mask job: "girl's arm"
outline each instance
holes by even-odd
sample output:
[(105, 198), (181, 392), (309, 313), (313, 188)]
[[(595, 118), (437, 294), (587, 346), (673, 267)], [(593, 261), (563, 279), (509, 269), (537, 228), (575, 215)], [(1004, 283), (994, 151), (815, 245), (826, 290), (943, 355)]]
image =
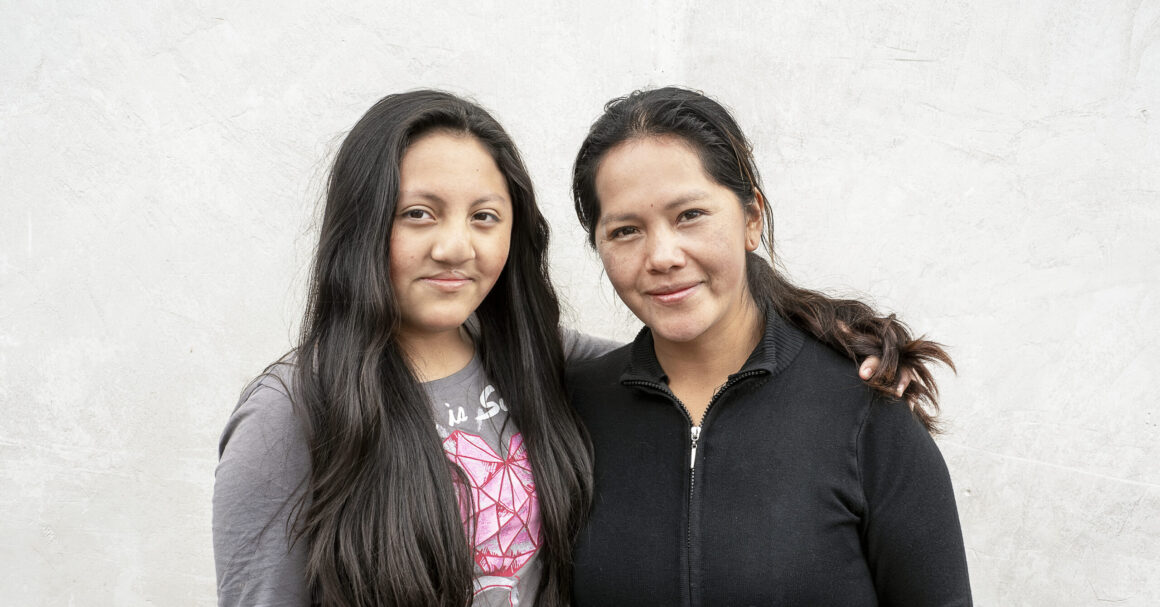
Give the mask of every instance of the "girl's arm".
[[(623, 345), (619, 342), (594, 336), (564, 327), (562, 331), (565, 358), (566, 362), (577, 362), (598, 357)], [(881, 365), (881, 357), (872, 355), (862, 360), (859, 369), (859, 376), (865, 381), (870, 381)], [(912, 377), (909, 367), (903, 366), (899, 372), (896, 396), (900, 397), (911, 383)], [(912, 409), (915, 405), (914, 399), (907, 399)]]
[(213, 498), (213, 536), (219, 605), (303, 605), (310, 605), (306, 581), (306, 552), (303, 540), (292, 545), (290, 523), (295, 506), (304, 489), (310, 465), (305, 435), (293, 412), (289, 396), (276, 378), (267, 375), (245, 391), (237, 408), (231, 416), (221, 437)]
[(566, 362), (572, 363), (598, 357), (623, 345), (622, 343), (582, 333), (570, 328), (562, 328), (564, 352)]

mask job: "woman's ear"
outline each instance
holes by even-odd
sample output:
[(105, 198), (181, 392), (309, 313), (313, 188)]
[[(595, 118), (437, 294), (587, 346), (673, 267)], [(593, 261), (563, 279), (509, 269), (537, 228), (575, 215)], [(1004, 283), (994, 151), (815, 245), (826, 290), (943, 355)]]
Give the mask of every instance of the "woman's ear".
[(755, 251), (760, 247), (764, 226), (765, 206), (766, 202), (760, 190), (753, 188), (753, 199), (751, 203), (745, 207), (746, 215), (746, 249), (751, 252)]

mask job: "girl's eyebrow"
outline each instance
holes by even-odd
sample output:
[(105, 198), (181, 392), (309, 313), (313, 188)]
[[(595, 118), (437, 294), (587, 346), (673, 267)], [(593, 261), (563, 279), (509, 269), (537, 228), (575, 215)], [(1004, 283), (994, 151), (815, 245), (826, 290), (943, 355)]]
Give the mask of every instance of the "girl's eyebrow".
[[(708, 197), (708, 193), (701, 190), (696, 190), (691, 192), (681, 195), (667, 203), (662, 208), (666, 211), (670, 211), (676, 208), (692, 202), (696, 202), (704, 199)], [(598, 225), (604, 225), (611, 222), (629, 221), (638, 218), (638, 213), (629, 211), (625, 213), (602, 216)]]
[(420, 198), (434, 203), (443, 204), (445, 203), (444, 199), (436, 193), (427, 190), (417, 189), (410, 189), (400, 192), (400, 199), (411, 198)]
[[(418, 189), (404, 190), (400, 195), (400, 199), (407, 198), (419, 198), (441, 205), (446, 205), (445, 199), (437, 193), (428, 190)], [(489, 193), (474, 200), (470, 205), (472, 207), (491, 202), (509, 202), (505, 196), (497, 193)]]
[(497, 202), (500, 203), (504, 203), (511, 202), (504, 196), (497, 193), (492, 193), (479, 198), (474, 201), (471, 206), (474, 207), (484, 204)]

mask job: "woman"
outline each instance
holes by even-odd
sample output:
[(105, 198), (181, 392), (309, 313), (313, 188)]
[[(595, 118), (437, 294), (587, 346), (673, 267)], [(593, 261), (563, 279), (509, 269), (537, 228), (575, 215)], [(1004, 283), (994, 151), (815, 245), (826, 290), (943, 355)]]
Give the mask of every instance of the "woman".
[[(636, 92), (609, 103), (581, 147), (573, 170), (576, 211), (619, 296), (646, 325), (633, 343), (599, 359), (575, 365), (568, 374), (572, 400), (590, 432), (596, 458), (594, 505), (575, 552), (574, 605), (968, 605), (971, 601), (961, 534), (947, 469), (930, 436), (937, 408), (935, 386), (924, 363), (950, 360), (937, 344), (913, 339), (893, 319), (877, 319), (866, 305), (796, 288), (754, 252), (772, 235), (771, 217), (747, 140), (725, 108), (695, 91), (669, 88)], [(859, 339), (845, 339), (846, 327), (858, 334), (886, 336), (886, 352), (914, 365), (923, 382), (911, 388), (922, 404), (914, 412), (875, 393), (859, 381), (844, 356), (865, 346)]]
[[(301, 338), (293, 353), (269, 368), (246, 389), (222, 436), (214, 496), (214, 544), (221, 605), (461, 605), (566, 604), (570, 590), (572, 544), (592, 495), (590, 452), (576, 416), (565, 400), (563, 363), (607, 352), (614, 344), (569, 334), (562, 342), (557, 300), (547, 274), (548, 227), (536, 207), (530, 179), (513, 143), (493, 117), (473, 103), (437, 91), (418, 91), (385, 97), (367, 112), (344, 140), (333, 165)], [(847, 336), (881, 344), (879, 336)]]

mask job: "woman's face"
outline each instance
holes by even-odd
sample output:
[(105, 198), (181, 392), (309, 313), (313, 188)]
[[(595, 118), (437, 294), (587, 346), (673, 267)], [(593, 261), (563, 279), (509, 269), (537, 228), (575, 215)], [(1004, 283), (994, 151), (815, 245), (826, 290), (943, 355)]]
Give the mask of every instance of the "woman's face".
[(755, 311), (746, 281), (745, 256), (759, 246), (762, 227), (760, 208), (745, 212), (736, 195), (707, 175), (696, 152), (679, 137), (665, 136), (630, 140), (612, 149), (600, 163), (595, 181), (601, 217), (596, 226), (596, 245), (608, 276), (621, 299), (651, 329), (656, 340), (688, 342), (731, 337), (731, 331), (749, 332)]
[(457, 330), (480, 304), (496, 282), (505, 265), (509, 250), (513, 218), (513, 210), (505, 179), (486, 148), (473, 136), (438, 131), (422, 137), (410, 145), (402, 158), (400, 193), (391, 233), (390, 252), (391, 282), (402, 312), (404, 337), (421, 337)]

